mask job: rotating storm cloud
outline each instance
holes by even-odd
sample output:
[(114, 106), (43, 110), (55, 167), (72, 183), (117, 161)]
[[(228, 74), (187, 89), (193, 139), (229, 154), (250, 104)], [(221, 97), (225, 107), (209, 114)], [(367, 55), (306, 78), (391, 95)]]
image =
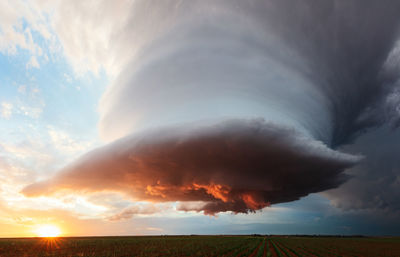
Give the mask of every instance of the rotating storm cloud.
[(398, 50), (400, 2), (388, 0), (316, 1), (257, 0), (251, 1), (133, 1), (123, 34), (118, 37), (127, 44), (126, 55), (130, 57), (100, 101), (100, 135), (109, 143), (86, 154), (60, 171), (52, 178), (29, 185), (22, 192), (28, 196), (50, 195), (66, 189), (79, 192), (115, 191), (124, 193), (134, 201), (167, 202), (180, 202), (178, 209), (188, 211), (193, 210), (211, 214), (220, 212), (249, 213), (273, 204), (296, 200), (309, 194), (336, 188), (349, 179), (345, 171), (362, 161), (362, 155), (340, 152), (341, 147), (352, 142), (364, 132), (385, 124), (395, 127), (399, 121)]

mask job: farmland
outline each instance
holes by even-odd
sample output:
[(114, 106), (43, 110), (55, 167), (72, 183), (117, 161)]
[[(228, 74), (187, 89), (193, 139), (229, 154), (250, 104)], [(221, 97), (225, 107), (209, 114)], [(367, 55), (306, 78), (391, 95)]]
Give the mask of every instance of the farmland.
[(85, 256), (194, 256), (228, 256), (237, 257), (242, 256), (261, 257), (265, 256), (276, 257), (286, 257), (307, 256), (320, 257), (324, 256), (345, 257), (391, 256), (396, 257), (400, 256), (400, 238), (396, 237), (385, 238), (369, 237), (358, 238), (322, 237), (246, 236), (134, 236), (130, 237), (97, 237), (55, 238), (31, 238), (9, 239), (0, 239), (0, 256)]

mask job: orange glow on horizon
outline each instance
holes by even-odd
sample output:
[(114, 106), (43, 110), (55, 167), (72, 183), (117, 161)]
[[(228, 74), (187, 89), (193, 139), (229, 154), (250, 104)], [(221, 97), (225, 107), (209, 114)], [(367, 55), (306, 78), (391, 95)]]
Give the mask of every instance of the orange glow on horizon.
[(61, 230), (56, 226), (54, 225), (45, 224), (47, 225), (41, 225), (36, 228), (35, 233), (38, 237), (57, 237), (61, 234)]

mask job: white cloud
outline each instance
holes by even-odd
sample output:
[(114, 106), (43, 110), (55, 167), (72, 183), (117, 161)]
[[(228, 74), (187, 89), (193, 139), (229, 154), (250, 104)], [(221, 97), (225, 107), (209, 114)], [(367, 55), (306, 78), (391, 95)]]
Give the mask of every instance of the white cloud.
[(40, 65), (37, 60), (35, 56), (32, 56), (26, 65), (27, 70), (28, 69), (33, 68), (40, 68)]
[[(17, 53), (19, 48), (24, 50), (28, 50), (31, 54), (39, 56), (42, 55), (42, 50), (32, 37), (32, 31), (36, 31), (46, 39), (51, 40), (52, 38), (44, 15), (34, 2), (28, 2), (20, 0), (16, 0), (12, 1), (0, 1), (0, 52), (3, 53), (12, 55)], [(28, 23), (30, 27), (25, 27), (23, 24), (24, 21)]]
[(103, 67), (108, 74), (116, 74), (128, 58), (134, 51), (128, 49), (123, 45), (127, 43), (123, 35), (124, 34), (125, 24), (131, 13), (131, 6), (133, 1), (127, 0), (108, 1), (106, 0), (94, 1), (66, 0), (59, 3), (54, 10), (52, 18), (52, 25), (62, 45), (63, 49), (65, 55), (72, 65), (74, 71), (78, 74), (82, 74), (88, 71), (98, 73)]
[[(131, 58), (135, 53), (130, 40), (125, 35), (130, 28), (126, 26), (127, 22), (132, 16), (132, 7), (135, 1), (129, 0), (108, 1), (104, 0), (94, 1), (65, 0), (53, 1), (25, 1), (21, 0), (9, 1), (0, 1), (0, 53), (11, 55), (17, 54), (19, 50), (27, 50), (32, 56), (25, 68), (39, 68), (38, 56), (43, 56), (44, 62), (49, 59), (49, 54), (62, 52), (70, 63), (76, 75), (82, 75), (88, 72), (98, 73), (103, 69), (110, 75), (117, 74), (120, 70)], [(45, 40), (46, 52), (40, 47), (37, 40), (32, 34), (37, 33)], [(128, 35), (143, 33), (145, 31), (133, 31)], [(138, 45), (141, 37), (137, 36), (135, 45)]]
[(75, 154), (88, 150), (92, 145), (92, 143), (87, 141), (80, 141), (74, 138), (66, 132), (64, 131), (51, 126), (48, 126), (48, 133), (50, 137), (51, 141), (55, 148), (65, 154)]
[(11, 103), (3, 102), (2, 101), (1, 108), (1, 116), (6, 119), (7, 119), (11, 118), (12, 114), (13, 106)]

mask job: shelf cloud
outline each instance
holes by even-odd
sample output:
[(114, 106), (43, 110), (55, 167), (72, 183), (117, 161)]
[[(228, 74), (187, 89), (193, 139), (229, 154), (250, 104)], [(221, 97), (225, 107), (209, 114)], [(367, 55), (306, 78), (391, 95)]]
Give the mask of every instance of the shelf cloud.
[[(63, 170), (53, 179), (28, 186), (23, 192), (30, 196), (53, 193), (61, 190), (88, 191), (96, 191), (107, 190), (124, 192), (139, 201), (199, 201), (204, 202), (202, 209), (207, 215), (223, 211), (246, 212), (261, 209), (271, 204), (296, 200), (310, 193), (322, 191), (337, 186), (347, 178), (340, 172), (356, 163), (359, 158), (331, 150), (320, 142), (311, 140), (293, 130), (267, 123), (263, 120), (230, 120), (215, 125), (193, 124), (187, 126), (158, 129), (141, 134), (126, 137), (104, 147), (94, 150)], [(180, 208), (189, 208), (184, 205)]]

